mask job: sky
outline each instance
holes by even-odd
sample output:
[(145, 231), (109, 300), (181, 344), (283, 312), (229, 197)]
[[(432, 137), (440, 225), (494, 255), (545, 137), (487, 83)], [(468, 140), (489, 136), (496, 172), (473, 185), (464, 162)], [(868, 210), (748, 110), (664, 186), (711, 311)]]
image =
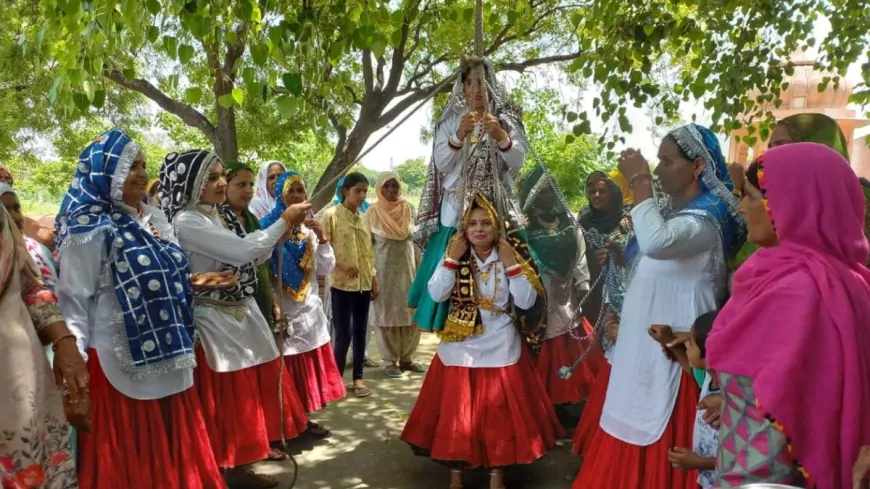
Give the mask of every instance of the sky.
[[(391, 164), (398, 165), (408, 159), (423, 157), (428, 161), (431, 154), (431, 142), (420, 142), (420, 130), (431, 123), (432, 104), (426, 104), (421, 108), (362, 159), (363, 165), (371, 169), (381, 171), (389, 170)], [(626, 144), (617, 146), (617, 151), (628, 147), (639, 149), (650, 161), (657, 154), (657, 145), (651, 129), (651, 121), (643, 109), (628, 107), (626, 114), (633, 128), (632, 132), (628, 134), (617, 133), (626, 137)], [(711, 116), (698, 102), (691, 101), (681, 106), (680, 114), (685, 121), (691, 121), (693, 114), (699, 124), (710, 124)], [(553, 88), (560, 92), (569, 88), (559, 83), (559, 76), (552, 76), (555, 70), (551, 66), (550, 73), (544, 72), (531, 73), (534, 86), (541, 88)], [(591, 87), (582, 94), (581, 108), (593, 117), (592, 102), (596, 87)], [(847, 78), (854, 86), (861, 82), (860, 64), (866, 61), (866, 57), (850, 67)], [(819, 19), (814, 27), (814, 35), (818, 40), (827, 35), (831, 28), (830, 23), (825, 19)], [(591, 117), (592, 131), (599, 134), (604, 128), (602, 122)], [(369, 147), (393, 126), (390, 125), (373, 135), (369, 140)], [(515, 84), (516, 76), (509, 76), (500, 75), (500, 80), (509, 87)], [(728, 152), (728, 144), (724, 137), (720, 136), (723, 152)], [(856, 132), (856, 138), (866, 134), (870, 129)], [(815, 53), (807, 52), (808, 57), (812, 59)]]

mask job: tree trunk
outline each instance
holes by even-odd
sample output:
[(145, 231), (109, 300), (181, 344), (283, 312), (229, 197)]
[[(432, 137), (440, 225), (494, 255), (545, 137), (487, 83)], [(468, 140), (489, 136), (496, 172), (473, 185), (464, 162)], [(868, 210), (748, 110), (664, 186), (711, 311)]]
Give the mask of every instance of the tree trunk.
[(216, 101), (223, 95), (231, 94), (234, 86), (233, 82), (229, 76), (223, 75), (215, 78), (214, 89), (217, 116), (215, 136), (211, 138), (216, 153), (221, 159), (225, 161), (238, 159), (238, 139), (234, 107), (226, 108)]

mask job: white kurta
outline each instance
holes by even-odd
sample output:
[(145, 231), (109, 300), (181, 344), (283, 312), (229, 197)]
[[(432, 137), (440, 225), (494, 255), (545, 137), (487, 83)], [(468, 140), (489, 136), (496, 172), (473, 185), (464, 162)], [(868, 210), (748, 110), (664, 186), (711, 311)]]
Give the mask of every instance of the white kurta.
[[(261, 264), (270, 258), (273, 249), (286, 230), (286, 223), (281, 219), (266, 230), (256, 231), (243, 238), (223, 227), (220, 217), (211, 213), (211, 207), (202, 207), (200, 211), (186, 210), (178, 214), (173, 223), (180, 245), (189, 254), (192, 273), (219, 272), (223, 265), (241, 266), (248, 263)], [(250, 297), (244, 304), (244, 315), (241, 321), (231, 314), (195, 302), (194, 309), (196, 324), (208, 364), (215, 372), (232, 372), (269, 362), (278, 357), (279, 352), (267, 322), (254, 299)]]
[[(446, 120), (438, 129), (435, 140), (433, 157), (436, 166), (443, 176), (443, 194), (440, 213), (442, 226), (456, 227), (460, 204), (461, 178), (463, 174), (463, 162), (459, 161), (461, 152), (452, 148), (449, 143), (451, 138), (455, 140), (461, 117), (457, 115)], [(513, 132), (510, 132), (510, 141), (506, 141), (499, 147), (504, 148), (511, 144), (510, 149), (499, 152), (508, 168), (508, 174), (505, 178), (509, 185), (513, 186), (513, 176), (517, 175), (524, 163), (527, 150), (521, 141), (516, 140)], [(479, 123), (475, 129), (475, 134), (482, 135), (482, 127)], [(483, 134), (479, 142), (483, 141), (489, 135)], [(459, 140), (453, 143), (458, 144)]]
[[(445, 366), (455, 366), (473, 368), (489, 368), (513, 365), (519, 360), (521, 352), (521, 341), (512, 318), (511, 303), (522, 309), (527, 309), (533, 306), (538, 294), (523, 274), (508, 279), (503, 263), (498, 261), (498, 253), (492, 252), (486, 260), (481, 260), (474, 254), (479, 269), (483, 270), (495, 261), (488, 281), (484, 283), (479, 275), (475, 276), (479, 294), (484, 297), (494, 297), (494, 305), (507, 311), (502, 314), (494, 314), (480, 308), (479, 316), (484, 329), (482, 333), (459, 342), (441, 342), (438, 347), (437, 354)], [(447, 268), (441, 264), (428, 283), (428, 291), (434, 301), (442, 302), (450, 298), (456, 279), (456, 272)], [(494, 290), (497, 279), (499, 284), (498, 291)]]
[[(187, 368), (145, 378), (134, 380), (123, 370), (115, 352), (115, 337), (124, 327), (121, 308), (114, 291), (114, 284), (108, 264), (108, 231), (83, 244), (70, 246), (63, 250), (56, 293), (60, 309), (70, 331), (76, 336), (78, 348), (85, 358), (87, 349), (91, 348), (96, 351), (103, 371), (110, 383), (118, 392), (133, 399), (144, 400), (160, 399), (186, 390), (193, 386), (193, 368)], [(149, 221), (164, 240), (175, 242), (175, 237), (161, 210), (143, 204), (142, 214), (138, 221), (147, 230)]]
[(627, 443), (640, 446), (647, 446), (659, 440), (671, 417), (680, 383), (681, 366), (667, 358), (658, 343), (649, 336), (648, 329), (653, 324), (670, 325), (675, 332), (688, 332), (698, 316), (717, 307), (716, 290), (724, 286), (725, 276), (717, 277), (717, 260), (722, 261), (718, 230), (711, 221), (697, 216), (680, 215), (664, 221), (653, 199), (647, 199), (634, 207), (631, 213), (641, 256), (627, 289), (621, 315), (619, 334), (610, 357), (612, 368), (600, 425), (607, 433)]
[[(333, 250), (330, 244), (318, 244), (317, 239), (313, 231), (306, 229), (309, 245), (313, 247), (313, 252), (315, 264), (308, 277), (310, 287), (304, 301), (298, 302), (291, 299), (287, 293), (283, 291), (278, 295), (282, 298), (282, 313), (289, 321), (288, 328), (284, 342), (283, 349), (283, 355), (294, 355), (309, 352), (322, 346), (330, 341), (329, 326), (319, 294), (317, 275), (329, 275), (335, 267), (335, 258)], [(278, 282), (273, 276), (273, 286), (277, 286)]]
[(547, 294), (548, 314), (544, 339), (548, 340), (568, 333), (576, 314), (579, 319), (580, 306), (576, 303), (584, 298), (590, 287), (590, 274), (587, 262), (585, 240), (582, 233), (582, 229), (578, 224), (577, 228), (578, 248), (579, 257), (576, 261), (571, 273), (566, 277), (561, 277), (542, 268), (541, 277)]

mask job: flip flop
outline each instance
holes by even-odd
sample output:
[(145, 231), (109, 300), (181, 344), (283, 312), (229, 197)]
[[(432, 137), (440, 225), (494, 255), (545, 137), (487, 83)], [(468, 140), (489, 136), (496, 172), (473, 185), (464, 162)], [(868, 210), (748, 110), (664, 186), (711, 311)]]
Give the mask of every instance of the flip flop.
[(278, 448), (271, 447), (267, 456), (266, 460), (275, 462), (287, 460), (289, 456), (282, 450)]
[(307, 431), (313, 436), (319, 439), (324, 439), (329, 437), (332, 435), (331, 431), (320, 425), (316, 423), (308, 421), (307, 427)]
[(408, 371), (416, 373), (422, 373), (426, 372), (426, 368), (420, 364), (415, 362), (409, 362), (411, 363), (400, 364), (401, 371), (402, 370)]
[(402, 370), (396, 365), (391, 364), (386, 367), (384, 371), (386, 376), (390, 378), (403, 378)]
[(365, 398), (371, 395), (372, 393), (371, 389), (366, 386), (354, 386), (353, 389), (354, 395), (358, 398)]

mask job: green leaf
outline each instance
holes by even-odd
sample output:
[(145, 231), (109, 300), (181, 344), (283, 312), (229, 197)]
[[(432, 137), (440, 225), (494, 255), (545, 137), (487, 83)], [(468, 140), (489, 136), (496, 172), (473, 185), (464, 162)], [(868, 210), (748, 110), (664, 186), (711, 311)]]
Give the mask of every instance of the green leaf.
[(232, 90), (232, 97), (235, 102), (239, 105), (243, 105), (242, 104), (244, 100), (244, 91), (240, 88), (237, 87)]
[(89, 107), (91, 103), (86, 94), (82, 93), (75, 93), (73, 96), (73, 101), (75, 105), (78, 109), (82, 111), (86, 111)]
[(192, 104), (198, 104), (202, 97), (203, 93), (201, 88), (197, 87), (191, 87), (185, 90), (185, 96), (188, 102)]
[(571, 111), (567, 113), (566, 118), (568, 122), (573, 122), (577, 120), (578, 116), (579, 115), (575, 112)]
[(194, 54), (194, 49), (191, 45), (183, 44), (178, 48), (178, 55), (180, 63), (186, 64), (193, 58)]
[(95, 90), (94, 86), (92, 82), (87, 80), (82, 83), (82, 87), (88, 99), (88, 103), (94, 100), (94, 94)]
[(278, 45), (282, 43), (284, 39), (284, 27), (280, 26), (274, 26), (269, 29), (269, 38), (274, 45)]
[(290, 94), (297, 96), (300, 96), (302, 92), (302, 75), (299, 73), (285, 73), (282, 77), (283, 84)]
[(242, 77), (246, 85), (250, 85), (256, 82), (256, 71), (250, 67), (245, 67), (242, 72)]
[(395, 48), (399, 47), (402, 41), (403, 35), (402, 29), (400, 28), (398, 29), (397, 29), (392, 33), (391, 38), (392, 46)]
[(122, 70), (122, 73), (125, 78), (129, 80), (133, 80), (136, 76), (136, 72), (135, 68), (126, 68)]
[(581, 24), (583, 20), (583, 16), (578, 12), (574, 12), (571, 16), (571, 21), (572, 25), (576, 28)]
[(265, 64), (268, 58), (269, 51), (268, 47), (262, 44), (258, 44), (251, 46), (251, 54), (252, 58), (256, 64), (261, 66)]
[(158, 39), (160, 34), (160, 29), (155, 26), (149, 26), (147, 30), (147, 34), (146, 36), (149, 42), (151, 43), (155, 43)]
[(378, 34), (374, 36), (370, 44), (370, 49), (377, 59), (378, 58), (384, 55), (386, 49), (387, 41), (383, 35)]
[(643, 26), (643, 31), (646, 35), (647, 36), (651, 36), (655, 30), (655, 25), (649, 24), (647, 24)]
[(147, 0), (146, 3), (146, 7), (149, 13), (153, 15), (157, 15), (160, 11), (161, 10), (161, 6), (158, 0)]
[(331, 44), (329, 48), (328, 55), (329, 60), (334, 64), (336, 62), (341, 59), (343, 52), (343, 45), (340, 41), (336, 41)]
[(565, 138), (565, 144), (568, 145), (569, 145), (575, 142), (576, 138), (573, 134), (567, 134)]
[(175, 36), (163, 36), (163, 46), (165, 51), (170, 58), (176, 58), (177, 54), (177, 45), (178, 41)]
[(297, 108), (297, 103), (295, 99), (291, 97), (286, 96), (282, 96), (277, 99), (277, 104), (279, 112), (282, 116), (286, 118), (290, 118), (295, 115)]
[(219, 105), (225, 108), (229, 108), (232, 107), (234, 102), (233, 96), (230, 92), (229, 94), (225, 94), (218, 97), (218, 101)]
[(106, 95), (105, 90), (95, 90), (92, 104), (95, 108), (100, 109), (104, 106)]

